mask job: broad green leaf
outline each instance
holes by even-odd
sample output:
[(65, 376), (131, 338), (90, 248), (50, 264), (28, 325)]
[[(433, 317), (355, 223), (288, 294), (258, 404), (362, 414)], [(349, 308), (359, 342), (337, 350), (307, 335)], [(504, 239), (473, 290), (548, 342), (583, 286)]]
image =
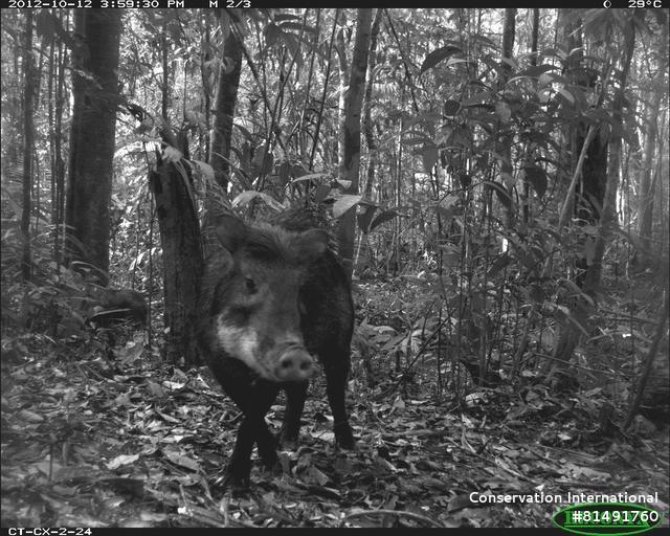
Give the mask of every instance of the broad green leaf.
[(430, 68), (433, 67), (441, 61), (455, 54), (462, 52), (460, 48), (451, 45), (447, 45), (447, 46), (439, 48), (429, 53), (426, 57), (421, 67), (420, 73), (423, 73)]
[(391, 220), (399, 214), (393, 209), (389, 209), (381, 212), (375, 217), (370, 226), (370, 231), (374, 230), (375, 228), (384, 223)]
[(482, 181), (481, 183), (485, 188), (489, 188), (495, 191), (498, 198), (505, 208), (509, 208), (512, 206), (513, 200), (509, 193), (502, 184), (492, 181)]
[(558, 88), (558, 92), (566, 98), (571, 104), (575, 104), (575, 99), (571, 92), (570, 92), (563, 88)]
[(530, 77), (534, 78), (538, 77), (544, 73), (553, 70), (558, 69), (558, 67), (553, 65), (547, 64), (542, 64), (540, 65), (532, 66), (519, 72), (515, 74), (514, 78), (519, 77)]
[(361, 195), (343, 195), (333, 204), (333, 217), (337, 219), (347, 212), (357, 204), (358, 204), (362, 197)]
[(361, 203), (357, 216), (357, 220), (359, 228), (365, 233), (368, 233), (370, 230), (370, 225), (375, 214), (378, 208), (377, 206), (369, 204)]
[(205, 162), (197, 160), (191, 160), (191, 162), (197, 166), (201, 174), (205, 179), (210, 180), (215, 180), (215, 174), (213, 169), (210, 165)]
[(298, 177), (292, 180), (294, 181), (291, 182), (296, 182), (300, 181), (322, 179), (327, 178), (330, 176), (324, 173), (313, 173), (311, 174), (303, 175)]

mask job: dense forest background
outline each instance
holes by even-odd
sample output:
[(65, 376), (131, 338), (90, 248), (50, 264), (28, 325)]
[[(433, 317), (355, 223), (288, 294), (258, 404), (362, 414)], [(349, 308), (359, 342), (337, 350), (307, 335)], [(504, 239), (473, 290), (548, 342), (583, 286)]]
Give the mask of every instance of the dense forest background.
[[(548, 526), (557, 504), (540, 500), (509, 505), (474, 502), (472, 495), (591, 493), (651, 495), (652, 506), (667, 516), (669, 376), (668, 335), (669, 213), (668, 10), (444, 9), (54, 10), (2, 10), (2, 35), (2, 344), (3, 526)], [(233, 212), (249, 221), (265, 220), (296, 206), (320, 215), (353, 281), (356, 318), (348, 405), (359, 448), (351, 454), (334, 450), (321, 383), (314, 382), (303, 420), (308, 423), (298, 451), (282, 453), (285, 475), (252, 474), (264, 486), (250, 497), (223, 503), (216, 482), (234, 436), (236, 411), (201, 364), (192, 336), (202, 254), (199, 224), (208, 213)], [(279, 401), (268, 418), (275, 425), (284, 408)]]

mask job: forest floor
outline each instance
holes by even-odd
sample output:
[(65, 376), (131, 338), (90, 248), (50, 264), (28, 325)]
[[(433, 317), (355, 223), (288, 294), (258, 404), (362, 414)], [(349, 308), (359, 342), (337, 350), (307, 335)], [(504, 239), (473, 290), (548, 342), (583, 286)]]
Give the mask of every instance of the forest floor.
[[(4, 333), (2, 365), (2, 527), (10, 527), (442, 527), (549, 527), (552, 515), (579, 497), (593, 503), (591, 495), (617, 495), (623, 503), (633, 495), (652, 496), (648, 506), (664, 514), (667, 527), (669, 470), (667, 425), (661, 433), (652, 426), (626, 434), (611, 419), (605, 427), (577, 398), (555, 396), (539, 386), (526, 389), (522, 397), (503, 385), (493, 388), (472, 386), (460, 402), (423, 385), (435, 385), (419, 374), (410, 382), (400, 382), (390, 373), (371, 386), (360, 363), (355, 364), (347, 395), (357, 448), (348, 452), (336, 449), (322, 375), (313, 383), (303, 416), (299, 445), (296, 450), (279, 452), (284, 474), (266, 473), (254, 452), (251, 491), (239, 498), (223, 491), (220, 483), (235, 439), (240, 414), (205, 368), (186, 372), (162, 362), (156, 343), (148, 346), (145, 332), (127, 331), (116, 346), (107, 349), (105, 336), (95, 335), (62, 341), (32, 333)], [(280, 397), (267, 416), (274, 431), (280, 428), (284, 405)]]

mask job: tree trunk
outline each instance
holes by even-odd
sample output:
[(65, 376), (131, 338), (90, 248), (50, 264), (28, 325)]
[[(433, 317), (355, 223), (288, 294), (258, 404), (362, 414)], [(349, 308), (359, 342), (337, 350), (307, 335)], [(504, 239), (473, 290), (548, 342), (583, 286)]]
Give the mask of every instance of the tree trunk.
[[(513, 57), (513, 50), (515, 38), (515, 24), (516, 8), (505, 8), (505, 14), (503, 31), (502, 54), (503, 58), (512, 59)], [(504, 64), (503, 71), (507, 74), (506, 78), (509, 78), (509, 74), (511, 73), (511, 66), (507, 64)]]
[(58, 47), (58, 61), (57, 65), (58, 79), (55, 98), (54, 145), (54, 157), (55, 193), (53, 201), (54, 243), (54, 258), (59, 265), (62, 259), (62, 236), (64, 232), (63, 227), (65, 215), (65, 162), (63, 156), (62, 143), (64, 139), (63, 130), (63, 120), (65, 100), (65, 74), (67, 66), (67, 54), (63, 44), (59, 42)]
[(166, 16), (163, 20), (163, 24), (162, 31), (160, 35), (160, 52), (162, 72), (161, 87), (161, 117), (167, 121), (168, 120), (169, 98), (170, 91), (169, 76), (169, 58), (168, 31), (167, 27), (168, 19)]
[(36, 92), (36, 75), (32, 49), (33, 43), (33, 14), (29, 9), (26, 13), (26, 23), (24, 41), (24, 81), (23, 122), (24, 137), (23, 158), (23, 202), (21, 224), (21, 229), (23, 244), (21, 269), (23, 280), (28, 281), (31, 276), (30, 222), (31, 208), (31, 190), (33, 179), (34, 111), (34, 99)]
[[(344, 165), (345, 158), (344, 151), (344, 140), (343, 138), (346, 126), (346, 97), (349, 90), (350, 78), (350, 74), (346, 51), (348, 48), (344, 38), (344, 28), (340, 28), (337, 34), (336, 41), (336, 53), (338, 58), (339, 74), (338, 120), (338, 129), (339, 133), (337, 141), (337, 155), (339, 176), (343, 179), (346, 172)], [(343, 13), (342, 18), (346, 17)]]
[[(537, 66), (537, 58), (539, 33), (540, 13), (539, 8), (532, 8), (532, 15), (531, 49), (530, 66)], [(531, 199), (528, 180), (524, 180), (522, 188), (522, 208), (523, 222), (527, 224), (530, 220), (530, 207)]]
[(150, 174), (150, 185), (155, 198), (163, 255), (166, 343), (166, 359), (169, 363), (178, 364), (183, 356), (187, 366), (198, 363), (193, 330), (196, 320), (196, 307), (199, 282), (203, 264), (199, 226), (190, 180), (182, 171), (186, 166), (178, 166), (168, 163), (161, 163), (159, 158), (157, 169)]
[(371, 115), (372, 107), (372, 92), (374, 81), (374, 71), (376, 64), (376, 55), (375, 51), (383, 10), (384, 9), (377, 9), (374, 21), (372, 25), (370, 41), (370, 53), (368, 67), (368, 71), (369, 75), (366, 82), (364, 105), (364, 132), (369, 155), (367, 175), (364, 192), (364, 198), (372, 202), (372, 195), (374, 184), (376, 167), (378, 159), (378, 148), (374, 132), (374, 126)]
[(609, 147), (609, 160), (607, 172), (607, 179), (599, 231), (595, 243), (592, 262), (588, 267), (584, 283), (585, 292), (594, 293), (600, 286), (602, 271), (602, 265), (606, 243), (610, 240), (617, 223), (617, 215), (616, 206), (619, 181), (620, 159), (622, 140), (621, 134), (624, 130), (622, 113), (625, 100), (625, 91), (634, 49), (635, 35), (635, 28), (632, 15), (627, 21), (625, 29), (622, 67), (618, 87), (616, 91), (611, 116), (612, 124)]
[[(498, 147), (498, 152), (502, 157), (500, 166), (501, 168), (501, 177), (512, 200), (513, 198), (514, 178), (513, 174), (512, 157), (512, 153), (511, 149), (513, 138), (513, 134), (507, 124), (508, 120), (500, 121), (500, 133)], [(503, 31), (502, 56), (504, 58), (512, 59), (515, 36), (515, 24), (516, 8), (505, 8), (505, 15)], [(502, 70), (503, 74), (500, 79), (499, 84), (500, 91), (503, 91), (512, 72), (511, 66), (504, 62)], [(507, 206), (507, 223), (508, 227), (512, 228), (514, 223), (514, 203), (510, 202)]]
[[(340, 163), (340, 178), (351, 182), (350, 186), (344, 190), (344, 194), (354, 195), (358, 192), (361, 139), (360, 140), (361, 120), (361, 112), (370, 41), (371, 21), (372, 9), (358, 9), (357, 18), (356, 36), (351, 66), (351, 73), (349, 79), (349, 89), (346, 96), (344, 132), (343, 138), (344, 148), (344, 160)], [(353, 261), (355, 230), (355, 207), (343, 214), (338, 227), (338, 241), (339, 251), (348, 274), (351, 278), (353, 270)]]
[[(73, 51), (73, 82), (74, 104), (71, 132), (66, 221), (72, 237), (81, 245), (82, 251), (70, 250), (69, 256), (87, 261), (106, 274), (109, 266), (110, 210), (118, 87), (117, 72), (119, 57), (119, 44), (121, 29), (121, 12), (117, 10), (75, 10), (75, 33), (82, 38)], [(103, 284), (107, 284), (107, 277), (103, 276)]]
[(236, 104), (241, 70), (242, 52), (242, 43), (236, 31), (230, 26), (229, 33), (224, 42), (224, 51), (225, 57), (220, 69), (218, 86), (215, 101), (214, 121), (210, 146), (210, 164), (214, 170), (216, 183), (220, 186), (223, 193), (227, 192), (230, 168), (229, 163), (234, 113)]
[[(570, 364), (575, 349), (580, 339), (581, 332), (576, 324), (586, 321), (587, 315), (580, 297), (576, 297), (568, 305), (573, 319), (563, 317), (560, 326), (560, 332), (552, 356), (552, 360), (545, 360), (541, 372), (545, 383), (557, 391), (572, 392), (577, 388), (577, 378)], [(566, 226), (574, 210), (574, 201), (577, 181), (581, 175), (584, 159), (579, 157), (585, 144), (587, 151), (595, 134), (595, 130), (591, 130), (579, 143), (571, 125), (566, 125), (563, 135), (564, 141), (564, 151), (563, 160), (570, 163), (569, 169), (574, 171), (572, 180), (559, 219), (559, 233)], [(583, 45), (581, 35), (581, 20), (568, 18), (564, 20), (567, 14), (566, 10), (559, 10), (558, 27), (562, 29), (561, 41), (567, 50), (579, 50)], [(583, 54), (579, 51), (569, 56), (566, 61), (565, 68), (568, 78), (580, 67)], [(549, 271), (550, 263), (546, 263), (543, 272), (543, 277), (552, 277)]]
[(662, 38), (660, 40), (661, 48), (658, 58), (657, 75), (652, 87), (653, 93), (652, 101), (649, 107), (648, 120), (649, 127), (645, 147), (645, 157), (640, 184), (639, 211), (640, 222), (639, 231), (643, 252), (643, 259), (647, 259), (651, 244), (654, 201), (654, 181), (652, 181), (654, 156), (658, 131), (658, 112), (661, 107), (662, 98), (667, 98), (667, 86), (664, 82), (665, 78), (668, 52), (667, 48), (668, 36), (668, 24), (663, 24)]

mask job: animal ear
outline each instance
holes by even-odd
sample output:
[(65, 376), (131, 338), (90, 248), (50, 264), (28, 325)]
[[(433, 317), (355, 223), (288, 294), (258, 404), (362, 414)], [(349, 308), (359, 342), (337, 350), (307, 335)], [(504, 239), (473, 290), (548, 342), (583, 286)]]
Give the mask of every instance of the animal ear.
[(220, 243), (231, 253), (238, 249), (240, 245), (244, 242), (248, 232), (248, 228), (244, 222), (235, 216), (230, 215), (226, 215), (219, 218), (218, 224), (215, 230), (215, 233)]
[(242, 220), (231, 214), (218, 214), (220, 215), (206, 217), (203, 226), (203, 234), (205, 238), (206, 249), (224, 247), (229, 253), (234, 253), (245, 241), (248, 231), (248, 227)]
[(233, 255), (227, 248), (221, 245), (215, 245), (214, 247), (210, 247), (205, 256), (205, 265), (206, 269), (212, 269), (216, 271), (220, 277), (230, 272), (232, 269), (235, 263)]
[(326, 231), (319, 229), (311, 229), (300, 234), (296, 246), (298, 257), (301, 261), (309, 262), (319, 257), (325, 253), (328, 248), (329, 240), (329, 235)]

